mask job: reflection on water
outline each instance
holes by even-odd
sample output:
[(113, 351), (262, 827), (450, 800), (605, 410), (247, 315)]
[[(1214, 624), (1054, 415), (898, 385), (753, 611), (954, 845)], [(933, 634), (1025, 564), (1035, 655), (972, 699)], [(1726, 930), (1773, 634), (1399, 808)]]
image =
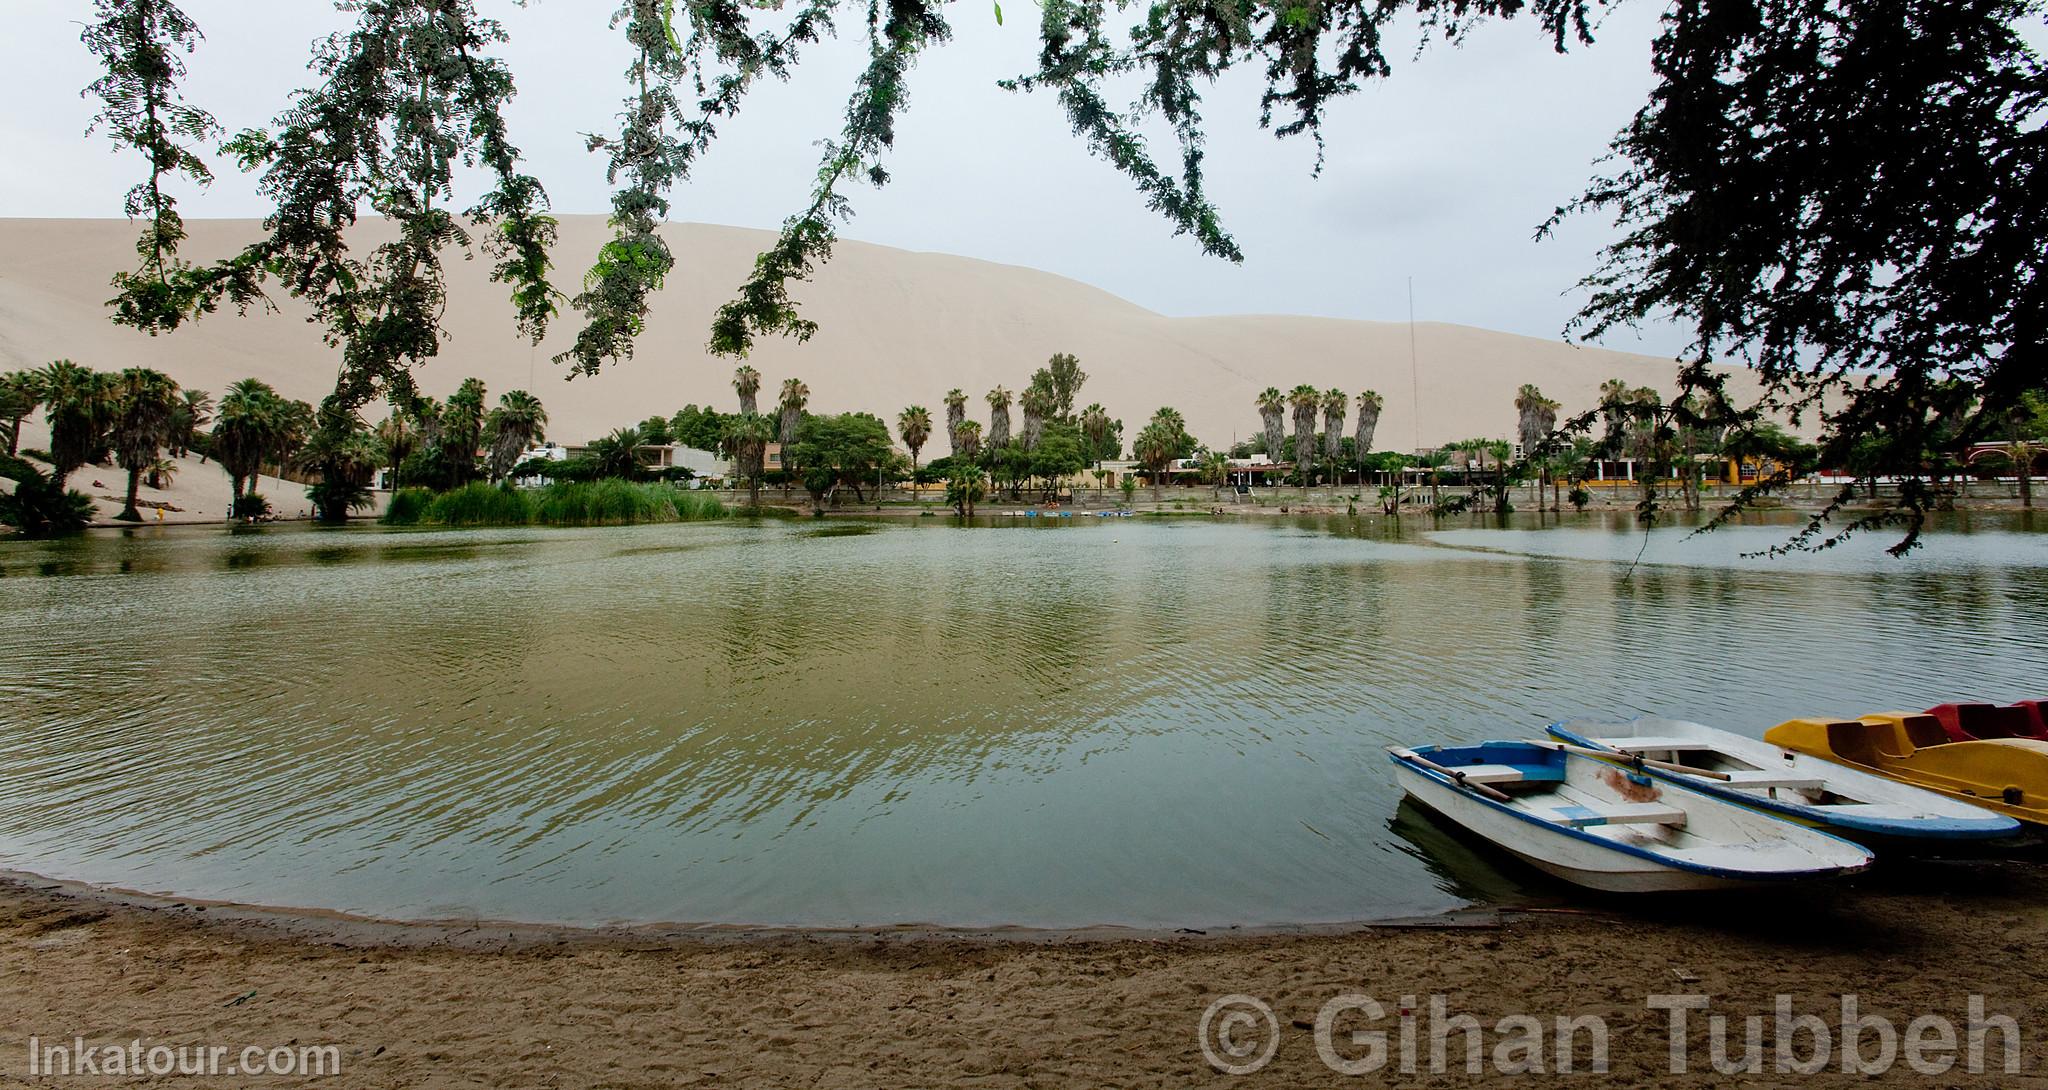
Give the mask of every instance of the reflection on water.
[(0, 548), (0, 865), (145, 889), (387, 915), (817, 924), (1219, 925), (1359, 919), (1527, 894), (1522, 880), (1398, 809), (1382, 745), (1529, 735), (1571, 714), (1673, 713), (1755, 733), (1788, 716), (2048, 693), (2048, 651), (2037, 638), (2048, 586), (2044, 538), (1982, 516), (1901, 563), (1872, 548), (1774, 564), (1742, 557), (1781, 538), (1783, 527), (1740, 527), (1696, 541), (1641, 535), (1623, 518), (1520, 519), (1508, 530), (1327, 517), (1286, 523), (1162, 519), (715, 523), (560, 531), (146, 530)]

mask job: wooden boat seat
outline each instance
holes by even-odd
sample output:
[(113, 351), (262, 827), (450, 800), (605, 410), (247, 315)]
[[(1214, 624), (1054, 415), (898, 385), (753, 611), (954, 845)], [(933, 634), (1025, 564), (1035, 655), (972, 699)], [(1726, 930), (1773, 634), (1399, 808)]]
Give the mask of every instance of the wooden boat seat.
[(1625, 753), (1634, 753), (1654, 751), (1691, 751), (1711, 748), (1709, 744), (1698, 740), (1670, 737), (1622, 737), (1599, 739), (1604, 744)]
[(1681, 826), (1686, 823), (1686, 812), (1677, 808), (1656, 803), (1637, 803), (1608, 802), (1604, 803), (1561, 806), (1538, 812), (1539, 817), (1575, 828), (1619, 824), (1647, 824)]
[(1510, 765), (1494, 764), (1480, 764), (1476, 765), (1452, 766), (1451, 770), (1461, 774), (1466, 782), (1479, 784), (1491, 784), (1523, 781), (1526, 777), (1524, 770)]
[(1774, 788), (1807, 791), (1818, 791), (1824, 789), (1825, 784), (1822, 779), (1817, 778), (1780, 775), (1765, 771), (1752, 772), (1734, 771), (1728, 773), (1727, 786), (1737, 788)]

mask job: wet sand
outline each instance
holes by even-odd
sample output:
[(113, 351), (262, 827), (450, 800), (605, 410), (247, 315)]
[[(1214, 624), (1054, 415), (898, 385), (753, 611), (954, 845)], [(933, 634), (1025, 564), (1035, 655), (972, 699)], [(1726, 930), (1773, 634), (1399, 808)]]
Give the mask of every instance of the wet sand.
[[(1501, 911), (1331, 933), (1242, 936), (1069, 933), (572, 931), (552, 928), (381, 924), (103, 894), (30, 878), (0, 879), (0, 1086), (70, 1084), (27, 1079), (27, 1039), (179, 1045), (336, 1045), (342, 1073), (308, 1081), (325, 1087), (1086, 1086), (1574, 1085), (1591, 1087), (1841, 1085), (2048, 1087), (2048, 865), (2034, 863), (1899, 865), (1844, 887), (1744, 894), (1650, 906), (1609, 902), (1563, 911)], [(1987, 1037), (1985, 1073), (1842, 1075), (1838, 1059), (1811, 1077), (1773, 1071), (1774, 997), (1838, 1025), (1842, 992), (1899, 1027), (1925, 1013), (1965, 1026), (1972, 994), (2020, 1028), (2022, 1073), (2005, 1073), (2000, 1035)], [(1589, 1039), (1572, 1042), (1581, 1074), (1511, 1075), (1494, 1069), (1501, 1016), (1599, 1016), (1610, 1030), (1609, 1070), (1592, 1073)], [(1330, 1034), (1339, 1059), (1361, 1059), (1351, 1029), (1385, 1029), (1399, 1065), (1398, 1005), (1414, 995), (1418, 1072), (1344, 1079), (1317, 1057), (1315, 1020), (1326, 1002), (1347, 992), (1372, 996), (1387, 1008), (1381, 1023), (1343, 1014)], [(1654, 994), (1701, 994), (1740, 1031), (1742, 1015), (1765, 1017), (1764, 1073), (1729, 1077), (1712, 1071), (1708, 1023), (1694, 1015), (1687, 1037), (1691, 1074), (1671, 1073), (1665, 1012), (1645, 1005)], [(1205, 1007), (1233, 992), (1269, 1002), (1280, 1034), (1271, 1062), (1255, 1075), (1227, 1076), (1205, 1059), (1196, 1031)], [(1449, 1071), (1430, 1071), (1430, 995), (1484, 1024), (1482, 1073), (1465, 1072), (1462, 1035), (1449, 1037)], [(1261, 1026), (1238, 1024), (1231, 1039), (1259, 1054)], [(161, 1085), (241, 1085), (169, 1075)], [(1555, 1034), (1544, 1037), (1545, 1061), (1554, 1065)], [(264, 1076), (257, 1086), (305, 1081)]]

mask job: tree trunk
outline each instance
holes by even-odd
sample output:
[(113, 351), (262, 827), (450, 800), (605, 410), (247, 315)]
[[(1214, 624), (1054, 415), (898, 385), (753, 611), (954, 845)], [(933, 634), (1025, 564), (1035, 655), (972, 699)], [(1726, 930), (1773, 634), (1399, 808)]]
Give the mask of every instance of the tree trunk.
[(121, 521), (141, 522), (141, 517), (137, 508), (137, 501), (142, 469), (138, 466), (129, 469), (125, 504), (123, 509), (115, 518)]
[(2024, 509), (2031, 509), (2033, 505), (2031, 474), (2033, 455), (2032, 449), (2025, 449), (2016, 460), (2019, 496)]

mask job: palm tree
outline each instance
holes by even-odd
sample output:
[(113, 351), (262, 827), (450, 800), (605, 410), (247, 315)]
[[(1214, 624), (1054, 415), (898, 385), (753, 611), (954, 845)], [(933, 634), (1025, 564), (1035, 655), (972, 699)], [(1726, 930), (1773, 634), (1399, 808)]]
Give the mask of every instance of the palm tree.
[(944, 398), (946, 409), (946, 423), (950, 455), (961, 455), (959, 432), (960, 427), (965, 418), (967, 397), (961, 389), (956, 387), (948, 391)]
[(60, 490), (69, 474), (87, 463), (98, 463), (106, 457), (113, 414), (112, 377), (67, 360), (58, 360), (44, 367), (38, 374), (46, 419), (50, 428), (51, 483)]
[(1288, 395), (1295, 431), (1295, 457), (1299, 474), (1304, 488), (1310, 483), (1315, 457), (1315, 420), (1317, 411), (1321, 404), (1321, 394), (1310, 385), (1302, 384), (1292, 389)]
[(738, 397), (741, 415), (748, 415), (757, 413), (756, 397), (761, 383), (761, 376), (751, 365), (742, 365), (734, 371), (732, 385)]
[(1450, 459), (1446, 448), (1433, 451), (1418, 458), (1417, 464), (1429, 470), (1429, 477), (1432, 507), (1440, 506), (1440, 478), (1439, 471), (1449, 464)]
[(1010, 392), (999, 385), (984, 395), (991, 411), (991, 419), (986, 440), (990, 447), (1000, 449), (1010, 441), (1010, 408), (1012, 397)]
[(274, 438), (274, 445), (265, 455), (276, 468), (276, 476), (283, 477), (293, 465), (297, 464), (302, 450), (313, 433), (317, 419), (317, 411), (310, 403), (296, 399), (280, 399), (278, 414), (279, 426)]
[(897, 419), (898, 430), (911, 454), (913, 487), (915, 485), (919, 453), (931, 434), (932, 422), (930, 412), (923, 407), (914, 405), (904, 409)]
[(1360, 464), (1360, 482), (1363, 487), (1366, 460), (1370, 452), (1383, 406), (1383, 398), (1374, 391), (1368, 390), (1360, 393), (1357, 398), (1358, 413), (1354, 441), (1354, 453)]
[(170, 487), (181, 467), (177, 461), (169, 458), (159, 458), (145, 470), (144, 483), (153, 489), (163, 490)]
[(1338, 483), (1340, 472), (1341, 441), (1344, 422), (1349, 402), (1347, 395), (1340, 389), (1332, 388), (1323, 394), (1323, 435), (1324, 459), (1329, 467), (1332, 483)]
[(963, 458), (972, 461), (978, 458), (982, 447), (982, 429), (978, 421), (964, 420), (959, 424), (958, 448), (955, 452), (956, 458)]
[(1035, 449), (1041, 437), (1045, 420), (1053, 413), (1056, 403), (1055, 396), (1049, 387), (1034, 384), (1021, 395), (1020, 404), (1023, 415), (1021, 442), (1024, 449), (1028, 451)]
[(727, 449), (748, 479), (750, 494), (749, 506), (758, 508), (765, 447), (775, 434), (774, 424), (766, 417), (756, 412), (744, 412), (735, 416), (728, 425), (726, 436)]
[(1133, 442), (1133, 455), (1151, 476), (1155, 502), (1159, 501), (1161, 481), (1167, 468), (1178, 458), (1181, 451), (1191, 444), (1182, 415), (1170, 407), (1161, 407)]
[(394, 491), (402, 486), (401, 475), (402, 464), (419, 448), (420, 434), (411, 417), (406, 413), (395, 411), (376, 427), (374, 434), (384, 453), (384, 461), (391, 469), (391, 487)]
[(790, 378), (783, 381), (780, 389), (777, 441), (786, 448), (796, 442), (797, 433), (810, 393), (807, 385), (800, 379)]
[(975, 504), (986, 497), (986, 476), (981, 468), (969, 462), (962, 462), (957, 457), (947, 480), (947, 500), (962, 517), (971, 517), (974, 513)]
[(233, 383), (220, 401), (212, 434), (212, 454), (231, 477), (233, 502), (237, 504), (254, 490), (253, 482), (260, 473), (264, 459), (278, 447), (280, 434), (285, 426), (283, 401), (267, 383), (251, 378)]
[(482, 380), (472, 377), (464, 380), (456, 392), (449, 397), (441, 415), (443, 433), (440, 441), (444, 456), (444, 463), (452, 469), (452, 483), (458, 486), (465, 484), (476, 476), (478, 450), (483, 447), (486, 418), (487, 391)]
[(20, 428), (24, 420), (35, 412), (43, 398), (43, 387), (39, 373), (32, 371), (16, 371), (0, 377), (0, 430), (4, 430), (8, 456), (12, 457), (18, 454)]
[(1256, 402), (1261, 419), (1267, 454), (1275, 462), (1284, 460), (1284, 447), (1286, 395), (1276, 388), (1270, 386), (1257, 395)]
[(1091, 403), (1081, 414), (1078, 422), (1079, 430), (1089, 446), (1090, 462), (1098, 466), (1102, 460), (1101, 454), (1108, 448), (1115, 430), (1114, 422), (1109, 418), (1105, 409), (1098, 403)]
[(489, 475), (494, 481), (503, 479), (524, 452), (545, 438), (547, 415), (539, 399), (527, 391), (515, 390), (502, 395), (498, 407), (494, 408), (486, 419), (486, 429), (489, 445)]
[(211, 422), (214, 405), (212, 396), (207, 391), (184, 388), (181, 392), (180, 405), (173, 422), (170, 452), (173, 457), (182, 457), (189, 453), (197, 443), (199, 436)]
[[(636, 427), (618, 428), (609, 435), (592, 441), (587, 448), (587, 454), (597, 475), (602, 478), (634, 479), (640, 475), (641, 466), (637, 452), (643, 438)], [(755, 419), (765, 424), (757, 415)]]
[(345, 522), (352, 509), (369, 506), (371, 499), (369, 484), (374, 471), (383, 459), (384, 450), (373, 433), (353, 411), (344, 413), (332, 408), (323, 408), (320, 415), (320, 425), (301, 454), (301, 460), (318, 479), (306, 490), (317, 520), (329, 523)]
[(1219, 499), (1221, 488), (1229, 481), (1230, 469), (1230, 461), (1227, 453), (1218, 451), (1209, 451), (1204, 456), (1201, 463), (1203, 473), (1212, 485), (1212, 495)]
[(1542, 506), (1543, 476), (1547, 468), (1547, 461), (1537, 458), (1537, 451), (1554, 428), (1560, 403), (1544, 396), (1534, 384), (1522, 384), (1513, 403), (1519, 415), (1518, 436), (1522, 447), (1524, 459), (1531, 461), (1537, 466), (1539, 474), (1537, 495), (1539, 512)]
[(798, 431), (802, 423), (810, 392), (807, 385), (799, 379), (791, 378), (783, 381), (780, 390), (776, 440), (782, 447), (782, 469), (784, 477), (784, 493), (787, 498), (791, 481), (798, 476), (799, 470), (793, 458)]
[(113, 378), (111, 444), (120, 467), (127, 471), (128, 477), (123, 510), (114, 517), (121, 521), (141, 522), (137, 501), (142, 474), (156, 464), (162, 450), (173, 442), (177, 414), (184, 403), (177, 383), (162, 373), (148, 368), (126, 368)]

